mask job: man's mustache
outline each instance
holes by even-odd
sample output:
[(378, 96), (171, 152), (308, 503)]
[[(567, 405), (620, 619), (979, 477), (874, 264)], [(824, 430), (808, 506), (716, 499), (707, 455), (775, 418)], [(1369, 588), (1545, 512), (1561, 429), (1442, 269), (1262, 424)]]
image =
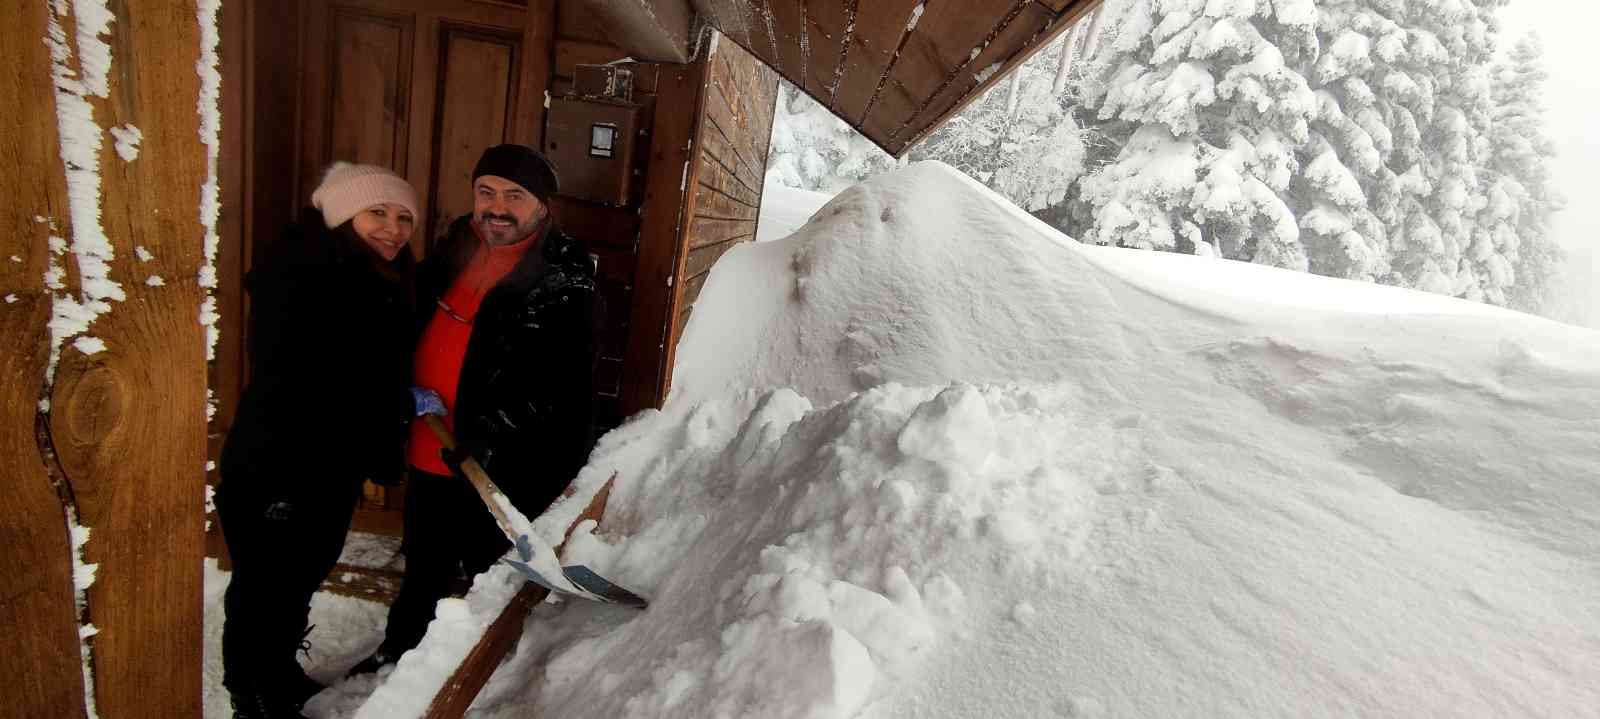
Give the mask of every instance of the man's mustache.
[(516, 225), (519, 221), (515, 216), (509, 215), (498, 215), (490, 213), (484, 213), (480, 215), (480, 222), (487, 222), (493, 220), (500, 220)]

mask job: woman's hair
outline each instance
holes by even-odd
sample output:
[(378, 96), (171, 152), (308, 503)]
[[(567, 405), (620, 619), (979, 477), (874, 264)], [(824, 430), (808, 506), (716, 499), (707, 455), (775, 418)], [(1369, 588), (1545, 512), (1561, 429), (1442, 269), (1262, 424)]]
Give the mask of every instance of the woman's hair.
[(369, 262), (380, 275), (390, 282), (399, 284), (405, 290), (408, 303), (414, 304), (415, 259), (409, 248), (403, 249), (393, 260), (386, 260), (370, 247), (355, 231), (353, 217), (330, 231), (334, 238), (339, 253)]

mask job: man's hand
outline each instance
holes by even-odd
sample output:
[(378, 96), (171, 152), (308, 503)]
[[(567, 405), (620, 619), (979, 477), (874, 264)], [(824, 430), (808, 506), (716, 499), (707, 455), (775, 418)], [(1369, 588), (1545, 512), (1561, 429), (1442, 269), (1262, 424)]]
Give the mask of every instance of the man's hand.
[(487, 462), (488, 451), (483, 448), (462, 444), (452, 449), (441, 448), (440, 457), (444, 464), (456, 475), (466, 476), (460, 466), (468, 459), (475, 459), (481, 466)]
[(414, 404), (414, 412), (416, 416), (433, 415), (441, 417), (446, 415), (447, 411), (441, 397), (431, 389), (420, 387), (411, 387), (411, 392)]

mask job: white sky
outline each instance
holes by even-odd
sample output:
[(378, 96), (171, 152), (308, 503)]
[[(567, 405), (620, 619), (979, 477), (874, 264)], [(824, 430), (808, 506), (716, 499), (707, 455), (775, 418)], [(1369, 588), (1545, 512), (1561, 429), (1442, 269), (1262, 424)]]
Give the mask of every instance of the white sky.
[(1554, 167), (1555, 184), (1568, 201), (1568, 208), (1555, 218), (1555, 235), (1569, 251), (1573, 274), (1569, 279), (1568, 306), (1560, 318), (1600, 329), (1600, 214), (1591, 195), (1600, 187), (1600, 74), (1595, 71), (1595, 27), (1600, 24), (1600, 3), (1553, 0), (1514, 0), (1501, 14), (1505, 21), (1503, 46), (1507, 48), (1528, 31), (1537, 32), (1546, 47), (1546, 64), (1551, 76), (1544, 93), (1550, 136), (1556, 141), (1559, 154)]

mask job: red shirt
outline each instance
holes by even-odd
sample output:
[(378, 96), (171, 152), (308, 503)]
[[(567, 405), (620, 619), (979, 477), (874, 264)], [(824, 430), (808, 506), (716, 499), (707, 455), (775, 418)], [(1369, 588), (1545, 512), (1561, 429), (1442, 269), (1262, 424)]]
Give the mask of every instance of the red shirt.
[[(461, 370), (472, 328), (472, 322), (485, 295), (516, 266), (534, 244), (535, 233), (511, 245), (494, 246), (484, 241), (475, 223), (470, 223), (480, 245), (442, 297), (443, 307), (436, 308), (418, 343), (414, 363), (414, 382), (416, 386), (432, 389), (438, 393), (449, 412), (443, 422), (454, 431), (454, 415)], [(413, 421), (407, 459), (412, 466), (431, 473), (447, 476), (451, 472), (439, 456), (442, 444), (420, 418)]]

